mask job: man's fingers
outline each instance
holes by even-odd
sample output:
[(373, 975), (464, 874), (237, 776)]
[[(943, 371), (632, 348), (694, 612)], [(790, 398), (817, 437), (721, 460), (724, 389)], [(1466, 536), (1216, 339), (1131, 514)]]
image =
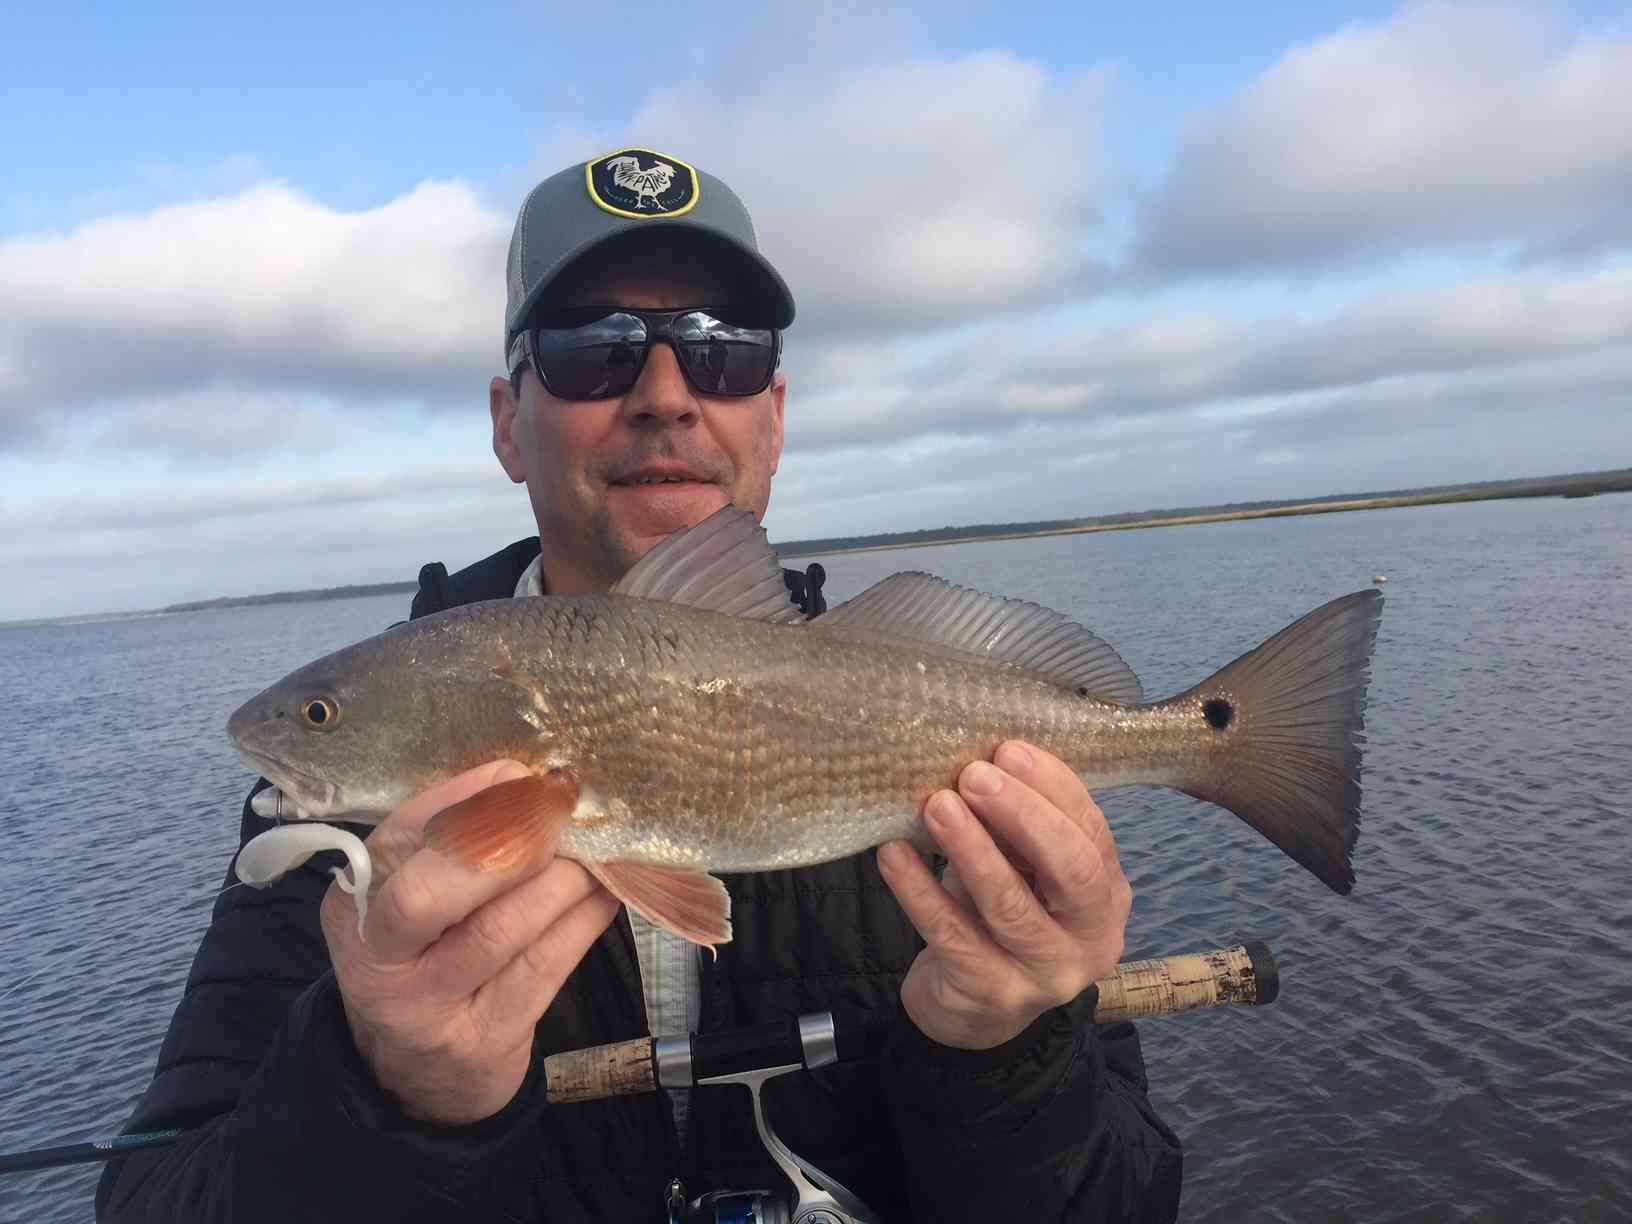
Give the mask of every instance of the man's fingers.
[(1027, 786), (1070, 818), (1088, 833), (1102, 854), (1116, 858), (1115, 844), (1103, 814), (1078, 776), (1059, 758), (1022, 741), (1014, 740), (1000, 745), (993, 759), (999, 768)]
[(878, 861), (882, 875), (910, 921), (926, 943), (944, 956), (967, 960), (986, 954), (1002, 956), (1003, 952), (979, 928), (977, 921), (949, 895), (907, 842), (891, 842), (880, 848)]
[(436, 785), (404, 802), (371, 831), (365, 839), (373, 866), (375, 889), (379, 888), (388, 877), (418, 852), (423, 845), (424, 825), (438, 812), (498, 782), (526, 775), (529, 771), (517, 762), (500, 759), (472, 769)]
[(617, 915), (621, 903), (592, 880), (594, 888), (523, 948), (475, 996), (475, 1017), (481, 1025), (495, 1027), (520, 1022), (530, 1029), (545, 1012), (570, 974)]
[(599, 883), (578, 863), (564, 859), (553, 859), (546, 868), (487, 901), (451, 927), (426, 952), (422, 964), (435, 988), (456, 997), (469, 996), (490, 980), (574, 906), (600, 889)]
[(1051, 919), (1075, 935), (1093, 934), (1108, 915), (1118, 910), (1117, 886), (1126, 887), (1120, 868), (1113, 860), (1107, 861), (1089, 832), (1057, 805), (1005, 771), (978, 761), (965, 769), (958, 784), (973, 811), (1036, 871)]
[[(540, 853), (511, 869), (478, 871), (435, 851), (421, 848), (391, 873), (371, 901), (366, 923), (368, 953), (374, 961), (393, 964), (411, 960), (481, 906), (544, 869), (553, 861), (540, 845)], [(412, 813), (422, 825), (441, 808)], [(443, 797), (457, 803), (456, 789)], [(496, 780), (506, 780), (501, 770)]]
[[(1027, 963), (1062, 953), (1063, 936), (1025, 879), (995, 842), (987, 829), (960, 796), (944, 790), (932, 797), (926, 806), (925, 822), (953, 865), (976, 910), (998, 944)], [(976, 786), (999, 772), (982, 761), (965, 769), (965, 776)], [(1022, 789), (1009, 780), (1010, 791)], [(1025, 846), (1016, 846), (1025, 857)]]

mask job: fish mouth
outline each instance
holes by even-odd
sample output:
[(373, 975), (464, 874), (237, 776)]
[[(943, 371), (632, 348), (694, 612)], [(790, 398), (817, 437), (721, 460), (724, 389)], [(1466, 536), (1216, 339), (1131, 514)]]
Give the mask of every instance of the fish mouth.
[(335, 784), (306, 773), (284, 761), (259, 751), (235, 745), (240, 757), (294, 801), (304, 814), (312, 818), (320, 818), (335, 812), (338, 788)]

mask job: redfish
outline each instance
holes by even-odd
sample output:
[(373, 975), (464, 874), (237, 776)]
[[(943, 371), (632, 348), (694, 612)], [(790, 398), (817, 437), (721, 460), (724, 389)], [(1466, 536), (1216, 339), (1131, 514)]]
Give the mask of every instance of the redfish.
[(1173, 788), (1231, 810), (1338, 893), (1350, 892), (1359, 819), (1362, 714), (1383, 597), (1372, 588), (1342, 597), (1311, 612), (1189, 690), (1147, 703), (1136, 675), (1106, 642), (1056, 611), (963, 588), (922, 573), (898, 573), (809, 623), (790, 605), (778, 560), (752, 516), (730, 507), (658, 544), (607, 594), (529, 597), (473, 604), (410, 622), (301, 667), (232, 714), (227, 730), (242, 756), (281, 790), (256, 797), (302, 819), (373, 823), (424, 788), (494, 758), (514, 758), (534, 771), (439, 813), (426, 828), (427, 845), (479, 868), (514, 863), (553, 840), (556, 853), (580, 862), (620, 899), (666, 929), (706, 946), (730, 940), (728, 895), (715, 874), (793, 868), (841, 858), (900, 837), (928, 845), (920, 817), (926, 799), (1008, 738), (1022, 738), (1063, 759), (1092, 789), (1140, 782)]

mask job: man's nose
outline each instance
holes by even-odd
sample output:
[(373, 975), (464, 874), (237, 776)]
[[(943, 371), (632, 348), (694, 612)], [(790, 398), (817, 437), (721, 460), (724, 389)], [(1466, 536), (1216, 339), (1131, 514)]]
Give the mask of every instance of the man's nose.
[(681, 370), (676, 352), (670, 343), (661, 340), (652, 346), (637, 382), (624, 397), (622, 408), (626, 416), (638, 423), (692, 424), (699, 416), (699, 406)]

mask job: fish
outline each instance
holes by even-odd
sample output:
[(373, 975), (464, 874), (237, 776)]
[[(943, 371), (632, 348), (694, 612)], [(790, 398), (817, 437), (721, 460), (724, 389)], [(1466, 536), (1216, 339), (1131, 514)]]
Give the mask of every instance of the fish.
[(1351, 892), (1360, 817), (1364, 710), (1383, 597), (1373, 588), (1342, 596), (1305, 615), (1192, 688), (1148, 702), (1137, 675), (1106, 641), (1060, 612), (913, 572), (895, 574), (808, 622), (789, 601), (778, 557), (753, 516), (730, 505), (654, 546), (608, 593), (523, 597), (468, 604), (400, 625), (300, 667), (233, 712), (226, 729), (242, 759), (276, 785), (275, 807), (298, 820), (375, 824), (413, 794), (487, 761), (510, 757), (531, 771), (440, 812), (426, 825), (425, 844), (476, 869), (503, 869), (546, 847), (585, 866), (615, 897), (663, 928), (706, 947), (730, 940), (729, 896), (718, 875), (804, 867), (856, 854), (897, 838), (932, 848), (921, 818), (926, 799), (1013, 737), (1061, 757), (1091, 790), (1137, 783), (1171, 788), (1233, 812), (1339, 895)]

